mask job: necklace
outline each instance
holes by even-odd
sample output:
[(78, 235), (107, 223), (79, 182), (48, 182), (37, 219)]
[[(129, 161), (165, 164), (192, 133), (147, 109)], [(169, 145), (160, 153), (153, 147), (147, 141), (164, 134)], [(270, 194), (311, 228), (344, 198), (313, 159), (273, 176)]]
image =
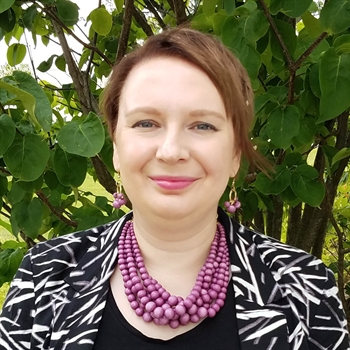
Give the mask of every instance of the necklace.
[(195, 323), (206, 317), (214, 317), (224, 304), (229, 278), (229, 254), (223, 226), (218, 222), (214, 239), (211, 245), (209, 254), (196, 279), (195, 284), (190, 293), (185, 299), (172, 295), (168, 292), (154, 279), (148, 274), (134, 231), (132, 221), (128, 221), (124, 226), (118, 244), (118, 263), (123, 279), (126, 295), (131, 307), (135, 312), (137, 316), (142, 317), (145, 322), (153, 322), (158, 325), (168, 325), (172, 328), (176, 328), (181, 325), (185, 325), (190, 322)]

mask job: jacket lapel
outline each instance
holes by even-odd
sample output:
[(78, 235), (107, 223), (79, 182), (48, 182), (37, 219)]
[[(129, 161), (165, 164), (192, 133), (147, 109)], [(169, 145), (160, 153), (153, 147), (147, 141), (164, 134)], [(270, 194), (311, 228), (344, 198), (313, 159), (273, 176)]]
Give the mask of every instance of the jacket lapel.
[(124, 224), (132, 215), (128, 214), (110, 226), (99, 236), (80, 260), (76, 266), (65, 279), (67, 287), (61, 289), (68, 291), (61, 296), (62, 301), (53, 303), (57, 307), (53, 311), (54, 317), (52, 323), (52, 333), (50, 339), (49, 349), (75, 350), (91, 350), (98, 330), (106, 302), (106, 298), (109, 290), (109, 279), (115, 268), (117, 261), (117, 246), (119, 235)]
[(273, 304), (278, 304), (284, 296), (280, 288), (274, 279), (271, 272), (262, 260), (261, 256), (257, 249), (256, 245), (253, 241), (251, 234), (245, 232), (245, 228), (230, 219), (225, 228), (228, 233), (232, 277), (235, 295), (238, 332), (240, 339), (242, 350), (273, 349), (289, 349), (287, 322), (285, 314), (273, 306)]

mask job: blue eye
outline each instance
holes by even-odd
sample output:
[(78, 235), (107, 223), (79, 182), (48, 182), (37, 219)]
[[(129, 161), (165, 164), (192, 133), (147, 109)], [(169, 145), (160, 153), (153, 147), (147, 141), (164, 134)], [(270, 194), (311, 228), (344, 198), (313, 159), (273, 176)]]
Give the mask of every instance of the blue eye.
[(198, 124), (194, 127), (198, 130), (202, 130), (204, 131), (211, 130), (215, 131), (217, 130), (213, 125), (206, 123), (201, 123), (199, 124)]
[(154, 123), (150, 121), (146, 120), (147, 121), (141, 121), (135, 124), (134, 127), (146, 128), (150, 128), (154, 127)]

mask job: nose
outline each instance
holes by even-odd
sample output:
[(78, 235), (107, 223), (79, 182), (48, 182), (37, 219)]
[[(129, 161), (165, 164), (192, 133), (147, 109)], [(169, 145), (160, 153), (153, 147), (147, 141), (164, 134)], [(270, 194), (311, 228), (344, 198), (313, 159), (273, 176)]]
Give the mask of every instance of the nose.
[(160, 138), (156, 154), (156, 158), (170, 164), (175, 163), (182, 160), (187, 160), (189, 156), (188, 141), (184, 131), (173, 129), (175, 128), (168, 128), (170, 129), (165, 129)]

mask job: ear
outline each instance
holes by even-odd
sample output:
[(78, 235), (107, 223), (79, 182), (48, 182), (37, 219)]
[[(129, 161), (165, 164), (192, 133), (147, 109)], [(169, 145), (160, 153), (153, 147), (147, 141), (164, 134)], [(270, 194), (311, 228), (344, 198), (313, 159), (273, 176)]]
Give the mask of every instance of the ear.
[(241, 156), (241, 152), (235, 152), (232, 159), (230, 175), (231, 178), (235, 178), (239, 170), (240, 166)]
[(118, 151), (117, 146), (115, 142), (113, 142), (113, 164), (116, 171), (117, 172), (121, 171), (120, 170), (120, 164)]

